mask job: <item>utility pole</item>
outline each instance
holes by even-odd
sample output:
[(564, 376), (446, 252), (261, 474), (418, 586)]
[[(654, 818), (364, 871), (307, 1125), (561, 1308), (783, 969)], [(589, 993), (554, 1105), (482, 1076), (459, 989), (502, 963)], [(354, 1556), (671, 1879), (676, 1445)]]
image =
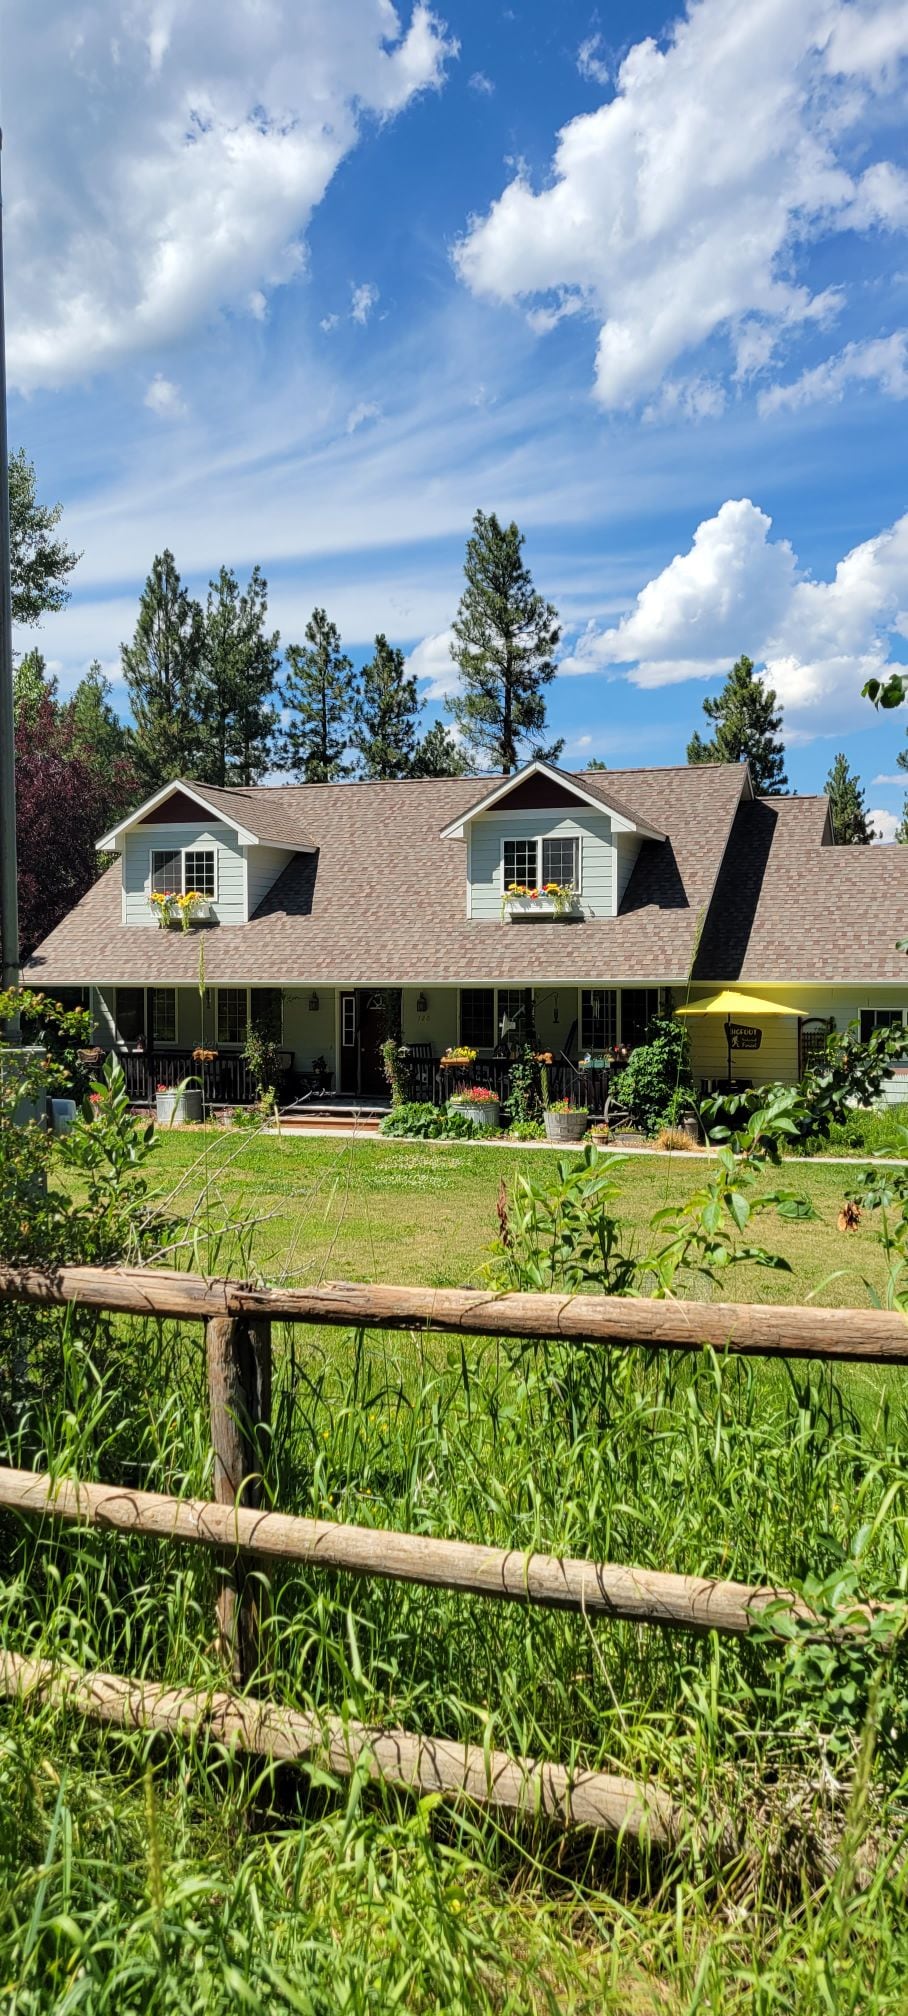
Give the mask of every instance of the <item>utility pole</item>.
[[(17, 876), (15, 750), (10, 552), (9, 463), (8, 451), (3, 273), (2, 193), (0, 189), (0, 987), (5, 990), (19, 985), (19, 942)], [(2, 160), (2, 136), (0, 132), (0, 156)]]

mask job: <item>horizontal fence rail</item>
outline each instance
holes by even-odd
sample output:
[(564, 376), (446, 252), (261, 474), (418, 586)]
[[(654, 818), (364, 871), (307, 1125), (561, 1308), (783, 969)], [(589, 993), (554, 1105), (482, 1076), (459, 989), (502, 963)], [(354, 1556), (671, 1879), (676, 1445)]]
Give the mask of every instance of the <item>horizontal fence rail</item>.
[(669, 1795), (659, 1788), (602, 1772), (578, 1770), (452, 1740), (296, 1711), (246, 1695), (171, 1687), (103, 1672), (68, 1670), (53, 1661), (0, 1652), (0, 1692), (9, 1698), (37, 1696), (101, 1722), (130, 1729), (204, 1736), (233, 1750), (246, 1751), (287, 1762), (310, 1761), (347, 1778), (362, 1761), (372, 1779), (411, 1791), (459, 1796), (521, 1818), (545, 1817), (575, 1828), (595, 1829), (612, 1836), (630, 1834), (656, 1847), (671, 1847), (682, 1831), (682, 1816)]
[(354, 1328), (404, 1329), (685, 1351), (711, 1348), (736, 1354), (885, 1364), (908, 1361), (908, 1321), (896, 1311), (712, 1303), (574, 1295), (392, 1286), (338, 1282), (302, 1290), (268, 1287), (153, 1268), (113, 1269), (63, 1266), (52, 1270), (0, 1268), (0, 1299), (47, 1305), (77, 1304), (116, 1313), (205, 1321), (212, 1318), (273, 1321)]
[(785, 1589), (514, 1550), (246, 1508), (0, 1468), (0, 1507), (65, 1522), (306, 1564), (313, 1567), (387, 1579), (592, 1616), (735, 1635), (747, 1634), (770, 1607), (806, 1623), (814, 1616), (804, 1601)]

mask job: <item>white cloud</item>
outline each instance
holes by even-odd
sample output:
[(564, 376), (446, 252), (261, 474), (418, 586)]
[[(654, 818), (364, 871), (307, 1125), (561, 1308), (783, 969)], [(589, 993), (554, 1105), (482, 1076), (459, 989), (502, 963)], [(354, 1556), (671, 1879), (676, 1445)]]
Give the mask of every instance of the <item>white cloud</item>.
[(469, 87), (476, 95), (489, 97), (495, 94), (495, 84), (484, 71), (478, 70), (473, 72), (468, 81)]
[(896, 841), (900, 817), (892, 812), (878, 808), (871, 810), (868, 814), (869, 821), (874, 830), (874, 840), (872, 844), (890, 844)]
[(364, 326), (379, 298), (379, 290), (372, 283), (362, 283), (351, 288), (351, 301), (350, 318), (357, 324)]
[(908, 515), (843, 556), (830, 582), (806, 578), (787, 539), (770, 539), (771, 519), (748, 499), (726, 501), (715, 516), (698, 525), (691, 545), (644, 586), (626, 617), (606, 630), (590, 624), (560, 669), (569, 673), (625, 670), (633, 684), (646, 688), (716, 677), (744, 650), (762, 667), (783, 704), (788, 739), (804, 741), (871, 718), (860, 691), (867, 678), (886, 676), (892, 636), (908, 637)]
[(184, 416), (187, 410), (178, 386), (158, 372), (152, 380), (147, 389), (143, 403), (161, 418), (178, 418)]
[(450, 628), (425, 636), (409, 655), (406, 662), (406, 670), (421, 683), (428, 681), (423, 697), (430, 700), (443, 700), (447, 694), (457, 690), (459, 676), (451, 656), (453, 632)]
[(330, 333), (339, 326), (341, 317), (336, 313), (331, 313), (321, 318), (319, 326), (322, 331), (326, 333)]
[(404, 19), (387, 0), (308, 0), (304, 9), (287, 0), (235, 0), (227, 9), (211, 0), (143, 9), (111, 0), (75, 9), (58, 0), (38, 10), (18, 10), (8, 27), (3, 58), (9, 168), (6, 189), (10, 380), (21, 390), (62, 382), (174, 340), (226, 308), (259, 314), (257, 298), (299, 272), (305, 261), (304, 233), (339, 164), (357, 142), (363, 119), (395, 115), (418, 92), (439, 86), (455, 45), (423, 0), (415, 0)]
[(814, 297), (798, 273), (799, 254), (818, 236), (838, 229), (895, 228), (908, 218), (908, 176), (885, 159), (871, 161), (859, 175), (852, 166), (857, 134), (866, 161), (874, 122), (891, 116), (878, 94), (892, 88), (904, 47), (904, 0), (761, 0), (757, 7), (734, 0), (690, 0), (686, 13), (661, 44), (651, 37), (634, 45), (620, 67), (613, 97), (596, 111), (573, 118), (559, 133), (551, 174), (537, 191), (522, 166), (486, 215), (472, 220), (455, 254), (457, 271), (476, 295), (500, 302), (531, 301), (543, 308), (571, 297), (600, 323), (595, 379), (596, 395), (607, 408), (625, 408), (656, 392), (676, 364), (718, 335), (735, 342), (743, 323), (753, 359), (757, 327), (776, 335), (835, 305), (836, 296)]
[(611, 71), (605, 55), (605, 47), (602, 35), (594, 32), (584, 40), (578, 48), (576, 61), (578, 73), (586, 80), (603, 85), (609, 84), (611, 77)]
[(848, 344), (842, 351), (787, 385), (775, 384), (759, 394), (758, 409), (763, 416), (820, 402), (840, 401), (851, 384), (876, 384), (881, 391), (896, 399), (908, 399), (908, 331), (900, 330), (886, 337)]
[(368, 401), (359, 401), (350, 411), (347, 417), (345, 430), (348, 435), (353, 434), (360, 427), (381, 417), (382, 408), (374, 402)]
[(908, 774), (896, 772), (879, 774), (872, 779), (872, 788), (883, 786), (896, 786), (908, 792)]

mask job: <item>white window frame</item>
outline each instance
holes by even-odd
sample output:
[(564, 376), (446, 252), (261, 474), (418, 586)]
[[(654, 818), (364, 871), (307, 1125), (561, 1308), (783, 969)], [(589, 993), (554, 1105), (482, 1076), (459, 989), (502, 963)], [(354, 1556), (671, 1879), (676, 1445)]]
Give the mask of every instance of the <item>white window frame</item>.
[(345, 1049), (355, 1048), (356, 1040), (356, 993), (346, 992), (341, 994), (341, 1046)]
[[(216, 987), (215, 1018), (216, 1039), (219, 1047), (239, 1050), (243, 1048), (250, 1023), (250, 987), (225, 985)], [(240, 1038), (222, 1037), (220, 1031), (220, 996), (228, 994), (241, 994), (245, 996), (246, 1011), (245, 1030)]]
[[(179, 1047), (179, 989), (175, 987), (150, 985), (146, 991), (146, 1016), (147, 1032), (146, 1039), (153, 1050)], [(173, 998), (173, 1037), (159, 1038), (155, 1030), (154, 995), (159, 994), (170, 994)]]
[(544, 840), (570, 840), (576, 849), (577, 877), (574, 887), (575, 896), (583, 896), (583, 836), (580, 832), (563, 834), (549, 833), (524, 836), (509, 834), (502, 834), (499, 867), (499, 884), (503, 896), (509, 885), (505, 874), (504, 851), (506, 842), (515, 842), (529, 846), (535, 845), (537, 872), (531, 886), (541, 887), (542, 848)]
[[(902, 1028), (906, 1027), (906, 1011), (904, 1007), (895, 1004), (891, 1007), (887, 1004), (864, 1004), (859, 1008), (858, 1023), (860, 1033), (861, 1024), (865, 1015), (871, 1014), (875, 1017), (882, 1013), (888, 1016), (898, 1015), (901, 1020)], [(874, 1020), (873, 1028), (885, 1026)], [(887, 1026), (895, 1026), (890, 1022)]]
[(154, 889), (154, 858), (157, 853), (179, 854), (180, 864), (180, 888), (176, 893), (185, 894), (187, 886), (186, 877), (186, 856), (190, 853), (211, 853), (214, 858), (214, 893), (205, 900), (217, 903), (219, 894), (219, 855), (220, 849), (217, 843), (205, 841), (191, 843), (187, 846), (170, 846), (162, 842), (149, 849), (149, 867), (147, 883), (147, 890), (150, 894)]

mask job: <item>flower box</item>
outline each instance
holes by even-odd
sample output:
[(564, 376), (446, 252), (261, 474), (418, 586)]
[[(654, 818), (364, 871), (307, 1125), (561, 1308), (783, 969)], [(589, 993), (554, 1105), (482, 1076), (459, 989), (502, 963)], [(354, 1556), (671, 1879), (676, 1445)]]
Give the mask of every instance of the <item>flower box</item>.
[(572, 898), (568, 904), (559, 904), (551, 897), (541, 895), (534, 898), (529, 896), (509, 897), (503, 910), (505, 921), (554, 921), (565, 922), (575, 920), (580, 914), (579, 905), (576, 898)]

